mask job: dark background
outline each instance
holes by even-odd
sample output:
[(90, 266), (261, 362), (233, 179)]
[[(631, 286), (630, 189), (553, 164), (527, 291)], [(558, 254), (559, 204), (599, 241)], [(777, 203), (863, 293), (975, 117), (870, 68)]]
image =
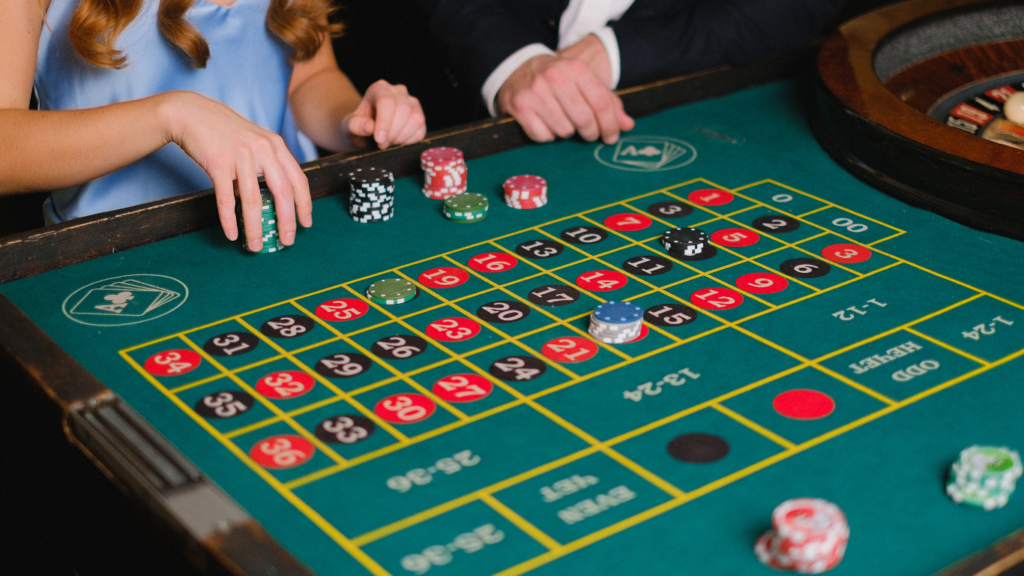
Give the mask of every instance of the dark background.
[[(0, 360), (0, 483), (0, 574), (103, 576), (107, 575), (188, 576), (200, 573), (185, 561), (173, 537), (158, 530), (80, 451), (68, 444), (61, 431), (59, 410), (37, 389), (25, 382), (23, 373)], [(476, 96), (463, 90), (446, 65), (446, 53), (426, 28), (430, 0), (355, 0), (336, 14), (348, 26), (344, 36), (333, 41), (339, 64), (361, 91), (379, 78), (404, 85), (421, 100), (431, 131), (471, 121)], [(0, 198), (0, 236), (42, 227), (41, 206), (45, 193)], [(853, 0), (842, 19), (888, 2), (884, 0)]]

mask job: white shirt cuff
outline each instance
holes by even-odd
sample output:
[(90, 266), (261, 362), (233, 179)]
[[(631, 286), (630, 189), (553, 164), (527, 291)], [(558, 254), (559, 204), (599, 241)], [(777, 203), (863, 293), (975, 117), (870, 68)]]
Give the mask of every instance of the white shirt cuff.
[(616, 37), (614, 31), (611, 27), (605, 26), (592, 33), (602, 42), (606, 51), (610, 65), (610, 83), (609, 88), (613, 90), (617, 88), (621, 75), (621, 64), (620, 53)]
[[(495, 102), (498, 92), (511, 74), (528, 60), (539, 55), (555, 55), (555, 52), (543, 44), (539, 43), (534, 43), (521, 48), (506, 58), (488, 77), (484, 83), (481, 92), (484, 101), (491, 116), (495, 118), (498, 114), (496, 110)], [(616, 42), (616, 55), (618, 53)], [(614, 43), (614, 34), (612, 36)]]

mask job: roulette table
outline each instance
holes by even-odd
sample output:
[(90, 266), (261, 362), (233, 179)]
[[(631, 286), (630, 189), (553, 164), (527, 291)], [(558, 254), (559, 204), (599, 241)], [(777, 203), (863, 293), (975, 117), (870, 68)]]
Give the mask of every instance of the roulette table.
[[(944, 492), (949, 466), (969, 444), (1024, 447), (1019, 413), (1024, 342), (1024, 287), (1020, 282), (1021, 242), (970, 228), (882, 193), (843, 169), (814, 137), (830, 134), (825, 107), (809, 117), (801, 83), (788, 78), (803, 60), (799, 55), (667, 81), (623, 93), (627, 109), (639, 117), (636, 129), (611, 146), (574, 140), (530, 145), (510, 120), (489, 121), (432, 135), (419, 146), (325, 158), (305, 166), (315, 197), (316, 227), (299, 233), (295, 246), (270, 254), (247, 254), (216, 229), (212, 196), (202, 193), (96, 216), (0, 241), (0, 351), (62, 410), (66, 436), (122, 488), (210, 561), (235, 574), (771, 574), (752, 551), (780, 501), (803, 496), (836, 502), (850, 523), (850, 547), (832, 574), (1007, 574), (1024, 556), (1024, 498), (992, 511), (953, 503)], [(450, 222), (420, 190), (419, 154), (434, 145), (458, 147), (467, 159), (469, 190), (492, 198), (487, 218), (468, 224)], [(395, 215), (386, 223), (360, 224), (348, 217), (348, 173), (373, 166), (395, 172)], [(643, 309), (643, 328), (636, 340), (611, 344), (588, 337), (589, 316), (604, 301), (629, 301)], [(504, 180), (520, 174), (540, 175), (548, 184), (548, 204), (538, 209), (513, 209), (500, 201)], [(699, 254), (670, 254), (660, 238), (676, 226), (700, 229), (710, 241)], [(415, 296), (393, 305), (367, 294), (381, 278), (413, 284)], [(1004, 147), (942, 124), (977, 145)]]

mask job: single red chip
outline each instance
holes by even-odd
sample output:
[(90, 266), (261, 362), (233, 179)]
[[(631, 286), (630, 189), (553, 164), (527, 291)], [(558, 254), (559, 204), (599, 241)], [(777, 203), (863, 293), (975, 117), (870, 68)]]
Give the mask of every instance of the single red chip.
[(760, 294), (768, 294), (780, 292), (788, 287), (788, 280), (782, 276), (771, 273), (766, 273), (759, 272), (746, 274), (741, 276), (735, 281), (735, 285), (742, 290), (753, 293)]
[(288, 434), (282, 434), (269, 437), (259, 442), (250, 449), (249, 455), (258, 465), (272, 469), (286, 469), (298, 466), (308, 461), (315, 453), (315, 449), (311, 442), (301, 436)]
[(620, 231), (637, 231), (645, 229), (652, 225), (652, 220), (648, 217), (644, 215), (635, 213), (623, 213), (609, 216), (604, 220), (604, 224), (612, 229)]
[(288, 399), (301, 396), (309, 392), (315, 385), (315, 379), (305, 372), (297, 371), (278, 371), (266, 375), (258, 380), (255, 388), (258, 393), (265, 397), (272, 399)]
[(200, 355), (190, 349), (172, 349), (155, 354), (146, 360), (143, 368), (152, 375), (165, 377), (181, 375), (190, 372), (199, 366), (202, 361)]
[(342, 298), (328, 301), (321, 304), (316, 308), (315, 313), (318, 317), (324, 320), (334, 322), (353, 320), (361, 317), (366, 314), (369, 308), (367, 303), (362, 300), (350, 298)]
[(619, 272), (611, 270), (598, 270), (590, 272), (586, 272), (578, 276), (576, 280), (577, 285), (587, 290), (596, 291), (609, 291), (621, 288), (627, 284), (628, 278), (623, 274)]
[(719, 287), (707, 288), (696, 291), (691, 295), (690, 300), (695, 306), (709, 310), (723, 310), (735, 308), (741, 304), (744, 299), (743, 295), (736, 291), (729, 288)]
[(588, 360), (597, 354), (599, 349), (597, 343), (587, 338), (571, 337), (556, 338), (549, 341), (542, 346), (542, 353), (548, 358), (557, 362), (568, 363), (574, 363)]
[(868, 248), (853, 244), (842, 243), (828, 246), (822, 249), (821, 253), (823, 257), (830, 261), (842, 264), (846, 263), (853, 264), (863, 262), (871, 258), (872, 253)]
[(464, 162), (464, 155), (462, 151), (458, 149), (450, 147), (436, 147), (425, 150), (421, 155), (421, 167), (447, 166)]
[(760, 239), (760, 235), (751, 230), (739, 228), (726, 228), (715, 232), (711, 234), (711, 240), (720, 245), (728, 247), (746, 247), (757, 243)]
[(488, 379), (476, 374), (465, 373), (447, 376), (437, 381), (432, 388), (433, 393), (443, 400), (450, 402), (463, 403), (476, 401), (486, 397), (493, 391), (493, 385)]
[(469, 278), (469, 273), (462, 268), (452, 267), (439, 267), (427, 270), (419, 275), (418, 280), (422, 285), (431, 288), (451, 288), (465, 283)]
[(430, 417), (436, 411), (436, 405), (431, 399), (420, 394), (410, 393), (391, 395), (383, 399), (375, 405), (374, 412), (385, 421), (395, 424), (409, 424), (422, 421)]
[(506, 194), (526, 193), (529, 194), (539, 193), (547, 188), (547, 183), (545, 179), (539, 176), (531, 175), (519, 175), (508, 178), (504, 183), (503, 188)]
[(473, 257), (469, 259), (468, 264), (475, 271), (486, 273), (494, 273), (506, 271), (513, 268), (517, 265), (518, 261), (514, 256), (501, 252), (486, 252)]
[(688, 200), (696, 204), (703, 206), (719, 206), (730, 203), (734, 200), (734, 196), (730, 193), (726, 191), (718, 189), (702, 189), (689, 193)]
[(811, 420), (823, 418), (831, 414), (835, 408), (835, 401), (826, 394), (815, 390), (803, 389), (795, 389), (781, 393), (775, 397), (772, 403), (774, 409), (781, 415), (788, 418), (800, 420)]
[(429, 324), (425, 331), (426, 335), (432, 339), (447, 342), (459, 342), (468, 340), (478, 335), (481, 330), (480, 324), (471, 319), (463, 317), (451, 317), (437, 320)]

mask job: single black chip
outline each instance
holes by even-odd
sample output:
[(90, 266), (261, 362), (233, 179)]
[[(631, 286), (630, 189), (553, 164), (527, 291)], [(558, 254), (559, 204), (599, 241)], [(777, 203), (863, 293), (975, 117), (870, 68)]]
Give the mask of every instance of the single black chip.
[(579, 226), (567, 229), (561, 232), (560, 237), (567, 242), (572, 244), (583, 245), (595, 244), (603, 241), (608, 238), (608, 232), (602, 228), (591, 226)]
[(516, 253), (524, 257), (531, 259), (544, 259), (556, 256), (560, 254), (564, 251), (564, 246), (557, 242), (549, 240), (529, 240), (518, 245), (515, 249)]
[(237, 356), (253, 351), (259, 343), (259, 338), (253, 334), (248, 332), (231, 332), (211, 337), (203, 346), (203, 350), (211, 355), (224, 357)]
[(679, 260), (691, 262), (692, 261), (701, 261), (710, 259), (717, 255), (718, 251), (716, 247), (706, 243), (705, 245), (700, 253), (692, 255), (686, 255), (681, 252), (668, 251), (669, 255)]
[(635, 256), (628, 259), (623, 262), (622, 267), (625, 271), (634, 274), (645, 276), (649, 276), (660, 275), (669, 272), (674, 266), (672, 262), (666, 258), (654, 255), (648, 256)]
[(672, 327), (685, 325), (691, 323), (697, 319), (698, 315), (693, 308), (682, 304), (674, 303), (667, 304), (659, 304), (652, 306), (645, 310), (644, 315), (644, 321), (656, 325), (666, 327)]
[(196, 413), (206, 418), (217, 419), (231, 418), (243, 414), (253, 407), (255, 403), (255, 398), (246, 392), (235, 390), (217, 392), (204, 396), (193, 406)]
[(505, 381), (528, 381), (538, 378), (544, 374), (546, 370), (546, 365), (543, 361), (531, 356), (510, 356), (496, 361), (490, 366), (489, 371), (495, 377)]
[(730, 452), (730, 445), (722, 438), (715, 435), (703, 433), (688, 433), (673, 438), (669, 443), (667, 449), (669, 454), (674, 458), (683, 462), (701, 464), (715, 462), (725, 457)]
[(689, 205), (678, 201), (665, 201), (651, 204), (647, 209), (647, 212), (657, 217), (670, 219), (675, 218), (681, 218), (689, 215), (693, 212), (693, 208)]
[(556, 307), (571, 304), (579, 300), (581, 295), (579, 291), (572, 287), (564, 285), (546, 285), (534, 289), (528, 295), (529, 300), (535, 304), (547, 307)]
[(811, 258), (795, 258), (783, 262), (779, 267), (780, 271), (789, 276), (797, 278), (816, 278), (821, 277), (827, 274), (831, 271), (831, 266), (827, 263), (823, 261)]
[(789, 216), (775, 215), (767, 215), (756, 218), (751, 225), (758, 230), (768, 233), (776, 234), (789, 232), (797, 230), (800, 226), (800, 222), (794, 218)]
[(365, 416), (354, 414), (345, 414), (331, 417), (324, 420), (317, 425), (314, 431), (315, 436), (322, 441), (334, 444), (354, 444), (370, 437), (377, 430), (374, 422)]
[(389, 359), (405, 359), (414, 357), (419, 355), (426, 351), (428, 345), (424, 339), (414, 335), (408, 335), (402, 334), (381, 339), (374, 343), (371, 348), (371, 352), (380, 358)]
[(284, 339), (297, 337), (307, 333), (314, 329), (315, 323), (312, 319), (304, 315), (284, 315), (266, 321), (260, 328), (261, 333), (269, 337), (277, 339)]
[(328, 378), (348, 378), (357, 376), (367, 371), (372, 365), (372, 361), (365, 355), (353, 352), (344, 352), (328, 355), (321, 359), (315, 364), (314, 368), (317, 373)]
[(476, 313), (479, 318), (488, 322), (495, 323), (511, 323), (516, 322), (525, 318), (530, 314), (530, 307), (518, 301), (497, 301), (485, 304), (479, 307)]

